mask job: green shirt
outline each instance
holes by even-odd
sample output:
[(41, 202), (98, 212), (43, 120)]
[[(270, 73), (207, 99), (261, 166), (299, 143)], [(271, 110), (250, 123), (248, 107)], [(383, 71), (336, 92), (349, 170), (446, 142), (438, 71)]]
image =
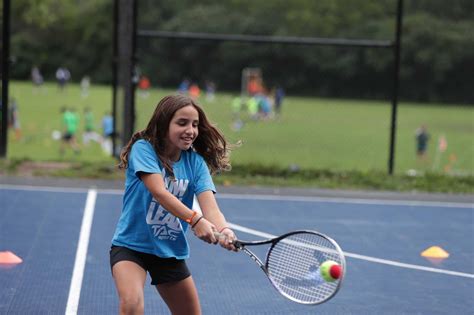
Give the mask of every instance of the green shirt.
[(69, 111), (66, 111), (63, 116), (63, 121), (65, 126), (66, 132), (72, 135), (73, 135), (77, 132), (79, 120), (78, 116), (74, 113)]
[(86, 112), (85, 115), (85, 130), (88, 131), (93, 131), (95, 128), (94, 124), (94, 120), (93, 113), (91, 112)]

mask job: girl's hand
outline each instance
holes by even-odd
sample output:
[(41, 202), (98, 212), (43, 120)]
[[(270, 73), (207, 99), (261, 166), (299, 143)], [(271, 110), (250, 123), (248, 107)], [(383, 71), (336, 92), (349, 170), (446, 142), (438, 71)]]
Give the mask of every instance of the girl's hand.
[(233, 231), (229, 228), (224, 228), (221, 232), (222, 235), (223, 236), (218, 239), (220, 245), (228, 250), (237, 251), (239, 250), (233, 245), (233, 241), (237, 238), (236, 237)]
[(214, 231), (216, 231), (216, 227), (210, 222), (203, 217), (201, 218), (200, 218), (196, 225), (192, 228), (195, 235), (196, 236), (200, 239), (208, 243), (210, 243), (217, 244), (218, 240), (216, 238), (214, 234)]

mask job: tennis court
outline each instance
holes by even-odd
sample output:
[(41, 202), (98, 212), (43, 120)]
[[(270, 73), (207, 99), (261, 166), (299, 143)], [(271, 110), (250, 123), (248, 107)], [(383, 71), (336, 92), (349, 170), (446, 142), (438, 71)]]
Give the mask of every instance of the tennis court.
[[(199, 291), (204, 314), (471, 314), (474, 307), (474, 249), (472, 245), (474, 229), (472, 196), (457, 197), (453, 196), (396, 194), (319, 192), (290, 190), (223, 189), (217, 196), (222, 210), (240, 238), (246, 240), (255, 240), (282, 234), (294, 229), (310, 229), (319, 231), (335, 239), (346, 253), (347, 271), (342, 288), (332, 300), (317, 306), (306, 306), (293, 303), (280, 296), (254, 262), (246, 254), (228, 252), (217, 246), (208, 245), (189, 234), (191, 253), (189, 264)], [(0, 185), (1, 208), (0, 215), (0, 251), (10, 251), (24, 260), (18, 266), (0, 266), (0, 314), (117, 314), (118, 302), (108, 262), (110, 242), (120, 212), (122, 192), (118, 184), (110, 185), (100, 182), (84, 182), (80, 185), (65, 181), (48, 181), (40, 179), (17, 181), (3, 178)], [(168, 314), (167, 308), (148, 283), (145, 292), (145, 314)], [(432, 246), (439, 246), (449, 253), (449, 257), (435, 264), (420, 256), (420, 252)], [(265, 249), (256, 249), (256, 253), (264, 259)]]

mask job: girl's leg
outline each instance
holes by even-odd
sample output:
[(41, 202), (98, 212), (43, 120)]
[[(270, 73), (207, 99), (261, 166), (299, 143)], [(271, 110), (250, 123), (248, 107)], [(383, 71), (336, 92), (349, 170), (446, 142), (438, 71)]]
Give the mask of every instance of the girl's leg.
[(156, 287), (159, 293), (165, 302), (168, 306), (170, 310), (173, 315), (200, 315), (201, 313), (199, 300), (196, 288), (193, 280), (191, 276), (185, 279), (180, 281), (161, 284), (157, 285)]
[(124, 315), (127, 314), (144, 314), (144, 287), (146, 279), (146, 271), (139, 265), (131, 261), (121, 261), (114, 264), (112, 271), (120, 301), (120, 314)]

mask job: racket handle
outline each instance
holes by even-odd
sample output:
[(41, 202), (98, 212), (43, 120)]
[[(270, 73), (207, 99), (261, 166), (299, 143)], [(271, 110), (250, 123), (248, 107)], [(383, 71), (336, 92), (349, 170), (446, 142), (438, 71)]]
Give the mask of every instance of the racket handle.
[[(220, 240), (221, 238), (225, 238), (226, 236), (223, 234), (216, 231), (213, 232), (215, 237)], [(231, 242), (233, 243), (232, 244), (237, 248), (242, 248), (243, 246), (239, 240), (235, 240)]]

